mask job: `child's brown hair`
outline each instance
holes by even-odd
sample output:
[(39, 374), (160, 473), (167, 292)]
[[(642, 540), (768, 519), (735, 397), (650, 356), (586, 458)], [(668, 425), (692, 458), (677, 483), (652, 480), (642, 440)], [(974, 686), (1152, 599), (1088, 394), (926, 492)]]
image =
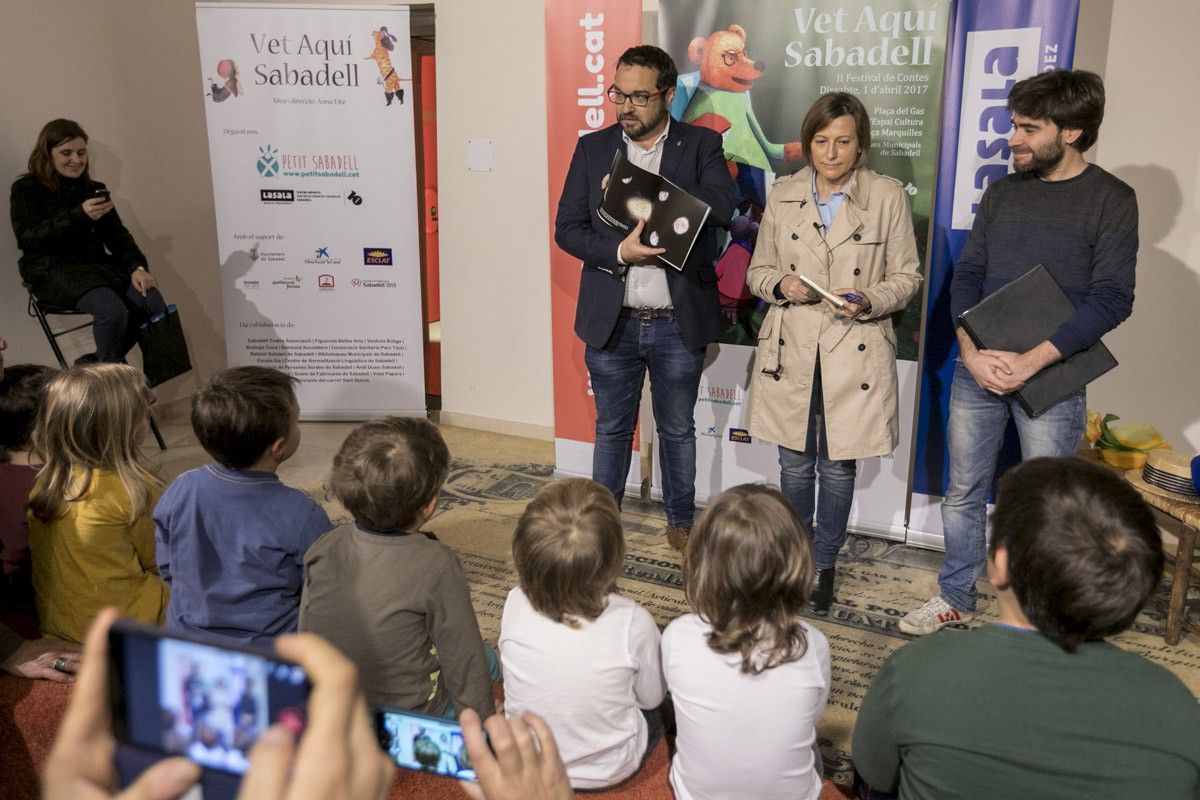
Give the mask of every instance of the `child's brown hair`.
[(521, 587), (535, 610), (555, 621), (577, 628), (581, 619), (594, 620), (604, 611), (607, 594), (616, 590), (616, 580), (624, 562), (625, 546), (618, 507), (610, 491), (594, 481), (575, 477), (546, 485), (528, 505), (518, 521), (512, 548)]
[(349, 434), (334, 460), (330, 483), (333, 493), (360, 524), (372, 530), (384, 532), (407, 531), (421, 523), (420, 511), (437, 497), (448, 476), (450, 460), (449, 452), (437, 428), (425, 419), (409, 417), (389, 417), (361, 425)]
[(685, 595), (690, 605), (712, 628), (707, 645), (718, 654), (739, 653), (742, 659), (741, 672), (754, 674), (802, 658), (808, 645), (800, 616), (809, 599), (814, 573), (812, 550), (803, 524), (777, 489), (760, 485), (741, 485), (725, 491), (711, 502), (693, 529), (684, 558)]

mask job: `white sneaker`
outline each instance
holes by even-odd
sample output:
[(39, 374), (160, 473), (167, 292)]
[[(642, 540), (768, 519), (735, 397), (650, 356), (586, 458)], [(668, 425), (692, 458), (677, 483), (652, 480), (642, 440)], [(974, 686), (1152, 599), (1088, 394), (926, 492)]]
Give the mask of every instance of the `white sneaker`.
[(974, 618), (975, 612), (961, 612), (948, 604), (939, 596), (928, 601), (918, 609), (910, 612), (898, 622), (898, 626), (901, 631), (908, 634), (920, 636), (933, 633), (948, 625), (962, 624), (968, 622)]

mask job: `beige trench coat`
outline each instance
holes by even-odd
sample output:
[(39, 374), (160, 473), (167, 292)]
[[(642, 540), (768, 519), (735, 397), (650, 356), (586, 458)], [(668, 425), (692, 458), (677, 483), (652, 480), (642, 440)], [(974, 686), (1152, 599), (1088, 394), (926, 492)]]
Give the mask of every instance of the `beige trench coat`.
[[(844, 190), (845, 197), (829, 231), (822, 237), (819, 214), (812, 193), (812, 170), (807, 167), (795, 175), (783, 178), (773, 185), (747, 276), (747, 284), (754, 294), (772, 304), (761, 328), (749, 393), (748, 429), (752, 436), (804, 451), (815, 363), (820, 356), (828, 454), (831, 459), (857, 459), (889, 454), (898, 443), (898, 402), (895, 335), (890, 315), (904, 307), (920, 286), (921, 279), (910, 209), (899, 182), (864, 168), (855, 171)], [(827, 289), (850, 287), (870, 300), (870, 311), (852, 322), (838, 319), (823, 303), (792, 305), (775, 297), (774, 289), (788, 274), (806, 275)]]

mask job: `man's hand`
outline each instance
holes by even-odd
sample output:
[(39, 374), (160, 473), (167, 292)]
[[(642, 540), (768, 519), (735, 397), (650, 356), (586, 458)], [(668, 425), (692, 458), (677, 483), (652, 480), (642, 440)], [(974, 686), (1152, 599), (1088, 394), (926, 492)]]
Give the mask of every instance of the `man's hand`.
[(509, 719), (500, 714), (490, 717), (485, 724), (491, 746), (484, 740), (479, 715), (468, 708), (460, 716), (464, 742), (478, 778), (478, 783), (460, 782), (463, 788), (473, 800), (568, 800), (574, 796), (569, 783), (564, 765), (549, 727), (538, 715), (528, 712), (518, 719)]
[(1004, 371), (996, 377), (1004, 393), (1016, 391), (1023, 387), (1028, 380), (1047, 367), (1061, 360), (1061, 354), (1054, 345), (1048, 341), (1044, 341), (1025, 353), (1018, 353), (1006, 351), (988, 350), (978, 351), (981, 356), (996, 359), (1004, 365)]
[(324, 798), (344, 798), (348, 800), (381, 800), (390, 789), (395, 769), (389, 758), (382, 752), (372, 731), (365, 702), (358, 688), (357, 669), (341, 653), (323, 639), (311, 634), (296, 634), (278, 637), (275, 650), (283, 657), (303, 665), (313, 685), (308, 706), (308, 726), (297, 747), (290, 732), (279, 725), (272, 726), (256, 743), (250, 754), (250, 764), (238, 796), (241, 800), (318, 800)]
[(87, 635), (80, 672), (55, 743), (46, 762), (43, 774), (42, 800), (75, 800), (82, 797), (91, 800), (113, 797), (119, 800), (167, 800), (178, 797), (200, 777), (200, 767), (182, 757), (167, 758), (150, 767), (133, 785), (118, 795), (110, 795), (111, 788), (117, 784), (112, 755), (115, 747), (108, 710), (107, 679), (107, 655), (108, 631), (118, 614), (109, 607), (98, 614)]
[(19, 676), (34, 679), (44, 679), (56, 682), (69, 683), (74, 682), (81, 660), (79, 645), (47, 637), (23, 642), (11, 656), (0, 664), (0, 669)]
[(640, 238), (646, 221), (639, 219), (637, 224), (622, 242), (619, 248), (619, 254), (622, 261), (626, 264), (633, 265), (653, 261), (656, 256), (665, 252), (665, 248), (649, 247), (641, 244)]
[(143, 269), (138, 269), (131, 274), (131, 284), (144, 298), (149, 289), (153, 288), (158, 284), (155, 278), (150, 272)]
[(91, 198), (82, 202), (81, 207), (83, 211), (90, 219), (94, 221), (98, 220), (113, 209), (114, 205), (110, 199), (98, 198)]
[(779, 285), (780, 293), (790, 302), (797, 304), (809, 303), (817, 299), (811, 291), (796, 275), (787, 275), (781, 281)]

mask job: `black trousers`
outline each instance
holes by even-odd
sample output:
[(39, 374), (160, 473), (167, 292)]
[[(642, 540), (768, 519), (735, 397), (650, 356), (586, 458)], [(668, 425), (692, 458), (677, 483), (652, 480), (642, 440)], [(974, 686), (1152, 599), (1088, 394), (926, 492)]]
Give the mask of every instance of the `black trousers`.
[(90, 290), (78, 299), (75, 308), (93, 316), (93, 332), (98, 360), (102, 362), (121, 362), (136, 343), (139, 327), (154, 315), (165, 313), (165, 300), (156, 288), (150, 288), (144, 298), (130, 283), (122, 291), (108, 287), (102, 287)]

